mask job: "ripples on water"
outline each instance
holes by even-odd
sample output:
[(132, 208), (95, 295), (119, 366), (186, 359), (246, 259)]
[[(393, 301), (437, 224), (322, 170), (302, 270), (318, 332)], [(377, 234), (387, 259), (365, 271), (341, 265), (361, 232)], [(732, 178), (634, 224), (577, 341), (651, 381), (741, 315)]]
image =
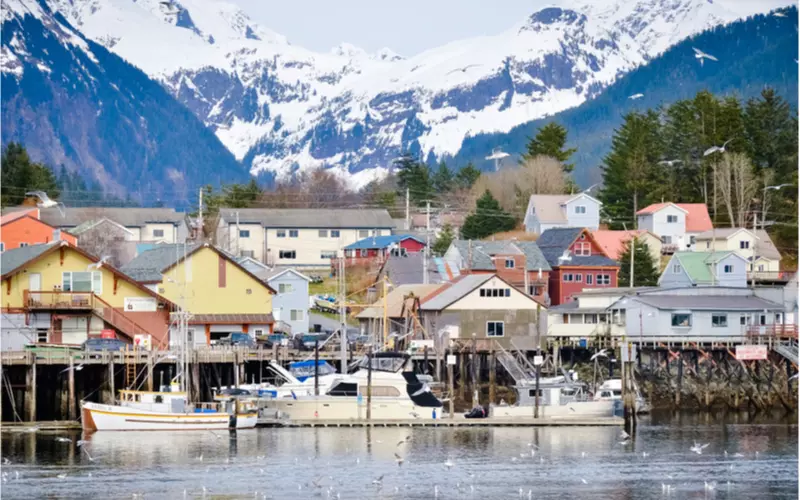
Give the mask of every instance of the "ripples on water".
[[(68, 434), (3, 434), (2, 452), (13, 464), (3, 466), (2, 498), (117, 498), (424, 499), (444, 499), (595, 498), (599, 499), (660, 498), (798, 498), (798, 439), (796, 418), (776, 423), (742, 424), (729, 420), (725, 423), (708, 416), (651, 416), (641, 423), (634, 443), (620, 445), (619, 428), (519, 428), (469, 429), (397, 428), (261, 429), (234, 434), (202, 432), (102, 432), (92, 435), (87, 448), (94, 462), (72, 444), (55, 440)], [(711, 443), (701, 456), (688, 450), (694, 442)], [(716, 483), (715, 490), (706, 490), (704, 482)], [(406, 460), (398, 467), (395, 452)], [(532, 443), (539, 447), (531, 457)], [(667, 494), (661, 484), (673, 487)], [(380, 484), (372, 484), (380, 476), (384, 476)], [(398, 446), (409, 435), (410, 442)]]

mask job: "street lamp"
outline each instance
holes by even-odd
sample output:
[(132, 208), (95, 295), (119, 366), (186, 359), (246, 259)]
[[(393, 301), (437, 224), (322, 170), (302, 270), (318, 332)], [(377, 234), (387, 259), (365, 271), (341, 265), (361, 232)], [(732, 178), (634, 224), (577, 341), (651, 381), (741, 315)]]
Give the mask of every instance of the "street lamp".
[(793, 184), (785, 183), (778, 185), (767, 186), (763, 189), (762, 204), (762, 219), (761, 228), (764, 229), (766, 220), (767, 206), (766, 202), (767, 190), (773, 190), (777, 191), (784, 187), (790, 186)]

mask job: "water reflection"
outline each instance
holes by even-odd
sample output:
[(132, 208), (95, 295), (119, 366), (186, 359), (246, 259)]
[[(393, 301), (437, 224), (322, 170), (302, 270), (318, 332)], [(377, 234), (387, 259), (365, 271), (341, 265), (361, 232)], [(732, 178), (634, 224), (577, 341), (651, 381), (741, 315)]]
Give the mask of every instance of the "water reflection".
[[(133, 494), (143, 494), (145, 498), (184, 498), (232, 498), (383, 498), (387, 499), (440, 498), (518, 498), (522, 497), (543, 498), (664, 498), (662, 484), (673, 486), (670, 496), (677, 498), (797, 498), (797, 426), (774, 420), (757, 424), (723, 422), (712, 416), (710, 425), (701, 416), (654, 416), (641, 424), (634, 442), (620, 445), (619, 428), (518, 428), (472, 429), (395, 428), (263, 429), (232, 434), (217, 432), (101, 432), (88, 437), (87, 454), (80, 451), (74, 443), (56, 442), (56, 434), (3, 434), (2, 451), (13, 463), (4, 467), (3, 498), (131, 498)], [(694, 442), (711, 443), (701, 456), (688, 450)], [(715, 491), (706, 490), (704, 482), (717, 484)], [(398, 467), (395, 453), (405, 460)], [(455, 464), (449, 470), (444, 461)]]

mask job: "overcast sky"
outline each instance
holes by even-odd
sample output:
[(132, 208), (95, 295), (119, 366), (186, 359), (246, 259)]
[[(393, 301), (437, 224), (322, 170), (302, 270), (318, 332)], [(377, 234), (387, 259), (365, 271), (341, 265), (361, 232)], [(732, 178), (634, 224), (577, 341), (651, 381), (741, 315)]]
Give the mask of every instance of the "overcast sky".
[[(401, 2), (382, 0), (233, 0), (256, 22), (287, 37), (291, 43), (318, 51), (327, 51), (342, 42), (349, 42), (370, 52), (387, 47), (407, 57), (454, 40), (486, 34), (495, 34), (511, 27), (542, 7), (570, 2), (565, 0), (406, 0)], [(740, 12), (743, 4), (757, 2), (771, 6), (787, 5), (792, 0), (715, 0), (734, 11)]]

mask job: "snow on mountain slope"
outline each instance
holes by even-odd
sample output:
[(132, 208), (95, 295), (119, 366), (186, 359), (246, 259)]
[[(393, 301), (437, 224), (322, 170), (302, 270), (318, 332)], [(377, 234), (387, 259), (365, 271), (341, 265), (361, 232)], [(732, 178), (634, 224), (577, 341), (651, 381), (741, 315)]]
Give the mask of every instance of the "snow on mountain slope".
[(711, 0), (585, 0), (542, 9), (501, 34), (456, 41), (403, 60), (387, 48), (374, 55), (345, 42), (326, 53), (317, 53), (290, 44), (284, 37), (252, 22), (239, 8), (219, 0), (46, 0), (86, 34), (158, 79), (183, 103), (213, 129), (222, 142), (256, 174), (265, 171), (284, 176), (298, 169), (325, 166), (353, 172), (387, 166), (399, 153), (407, 151), (430, 158), (458, 152), (464, 138), (481, 132), (508, 131), (516, 125), (579, 105), (602, 90), (621, 75), (642, 64), (685, 37), (767, 8), (755, 1), (735, 11)]

